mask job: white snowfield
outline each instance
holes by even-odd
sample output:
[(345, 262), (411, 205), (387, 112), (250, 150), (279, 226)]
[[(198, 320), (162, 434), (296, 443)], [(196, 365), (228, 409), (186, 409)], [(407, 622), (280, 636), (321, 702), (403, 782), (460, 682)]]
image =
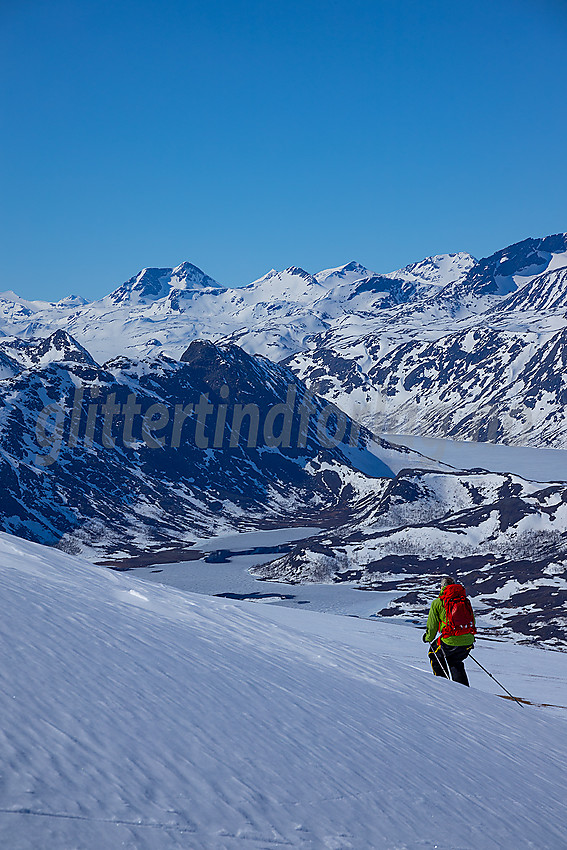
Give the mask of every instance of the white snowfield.
[[(567, 842), (567, 729), (561, 715), (499, 699), (495, 695), (434, 678), (427, 669), (418, 631), (406, 627), (207, 598), (109, 571), (70, 556), (2, 534), (0, 538), (1, 609), (0, 618), (0, 846), (9, 850), (170, 850), (243, 850), (275, 848), (442, 850), (561, 849)], [(536, 674), (549, 671), (549, 658), (563, 668), (565, 655), (513, 647)], [(500, 644), (489, 644), (494, 661)]]

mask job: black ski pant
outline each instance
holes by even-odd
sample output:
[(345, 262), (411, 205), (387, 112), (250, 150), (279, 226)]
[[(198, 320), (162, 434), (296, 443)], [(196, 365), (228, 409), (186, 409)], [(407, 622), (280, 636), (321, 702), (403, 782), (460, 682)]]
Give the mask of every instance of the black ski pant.
[(454, 681), (469, 686), (469, 682), (464, 665), (464, 661), (472, 649), (472, 645), (462, 646), (450, 646), (439, 638), (432, 643), (428, 654), (434, 675), (452, 679)]

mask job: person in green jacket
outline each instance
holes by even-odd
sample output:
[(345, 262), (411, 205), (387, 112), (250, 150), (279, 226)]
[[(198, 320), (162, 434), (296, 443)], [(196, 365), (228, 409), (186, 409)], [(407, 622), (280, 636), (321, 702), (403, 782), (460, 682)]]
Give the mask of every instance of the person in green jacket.
[[(464, 663), (474, 644), (476, 631), (474, 615), (464, 589), (452, 576), (443, 576), (441, 583), (441, 592), (431, 605), (423, 641), (430, 644), (429, 657), (434, 675), (449, 678), (464, 685), (469, 685)], [(451, 615), (447, 614), (448, 605)]]

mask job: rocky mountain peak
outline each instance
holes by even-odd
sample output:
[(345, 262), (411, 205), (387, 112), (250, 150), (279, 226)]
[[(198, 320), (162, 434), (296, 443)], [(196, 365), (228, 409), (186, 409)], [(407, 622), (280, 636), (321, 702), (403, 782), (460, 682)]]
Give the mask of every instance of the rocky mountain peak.
[(201, 269), (189, 262), (186, 261), (181, 264), (172, 270), (170, 282), (172, 288), (181, 289), (189, 289), (213, 287), (217, 288), (221, 285), (215, 280), (203, 272)]
[(70, 362), (86, 364), (97, 366), (96, 362), (87, 350), (80, 345), (71, 335), (62, 329), (59, 329), (47, 337), (40, 340), (30, 340), (26, 341), (25, 347), (20, 350), (29, 364), (36, 366), (43, 366), (53, 362)]

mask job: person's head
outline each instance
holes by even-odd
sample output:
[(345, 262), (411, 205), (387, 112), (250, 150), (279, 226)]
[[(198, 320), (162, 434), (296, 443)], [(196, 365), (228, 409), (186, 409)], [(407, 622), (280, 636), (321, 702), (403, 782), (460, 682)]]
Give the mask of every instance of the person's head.
[(455, 578), (454, 577), (449, 575), (446, 575), (441, 577), (441, 586), (440, 588), (442, 592), (444, 590), (446, 586), (457, 583)]

